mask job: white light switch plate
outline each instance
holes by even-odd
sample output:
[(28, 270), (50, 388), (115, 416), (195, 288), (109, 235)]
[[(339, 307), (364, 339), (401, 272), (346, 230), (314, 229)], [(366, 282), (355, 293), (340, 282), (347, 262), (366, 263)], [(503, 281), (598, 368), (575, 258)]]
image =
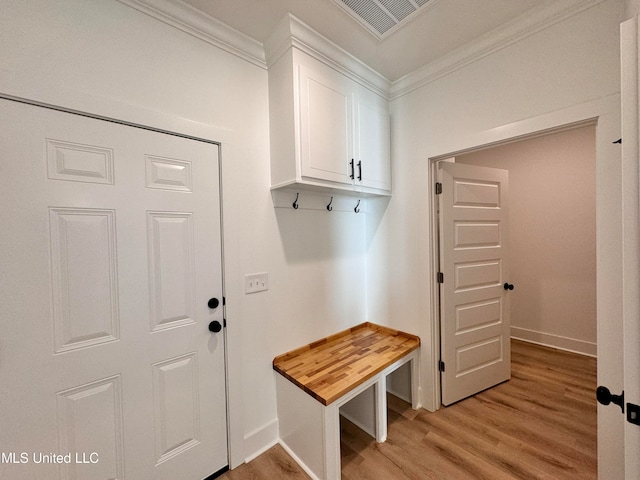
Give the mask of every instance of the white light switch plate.
[(268, 273), (264, 272), (265, 273), (261, 273), (249, 274), (245, 275), (245, 294), (255, 293), (263, 291), (268, 290)]

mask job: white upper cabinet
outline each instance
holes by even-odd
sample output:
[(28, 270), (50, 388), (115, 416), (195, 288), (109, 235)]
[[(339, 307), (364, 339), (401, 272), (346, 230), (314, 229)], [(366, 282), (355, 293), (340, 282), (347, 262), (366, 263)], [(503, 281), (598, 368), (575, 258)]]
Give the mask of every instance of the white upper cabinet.
[(365, 82), (358, 81), (359, 77), (324, 57), (320, 60), (293, 45), (288, 45), (269, 65), (270, 138), (271, 144), (271, 189), (296, 186), (300, 188), (325, 189), (347, 193), (371, 195), (391, 195), (390, 136), (388, 100), (365, 86)]
[[(299, 88), (298, 98), (299, 104), (299, 126), (301, 178), (324, 180), (341, 184), (354, 185), (350, 170), (354, 155), (354, 91), (350, 82), (339, 73), (317, 68), (313, 69), (299, 64), (298, 68)], [(276, 161), (288, 161), (285, 159), (276, 159)]]

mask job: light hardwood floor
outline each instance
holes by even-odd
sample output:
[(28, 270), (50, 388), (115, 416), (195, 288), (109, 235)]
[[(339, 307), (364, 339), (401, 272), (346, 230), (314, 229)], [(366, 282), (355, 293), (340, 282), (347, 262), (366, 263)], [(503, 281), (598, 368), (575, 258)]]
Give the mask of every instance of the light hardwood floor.
[[(413, 411), (406, 402), (389, 395), (388, 440), (380, 444), (346, 420), (341, 423), (342, 478), (346, 480), (383, 479), (491, 480), (510, 479), (576, 479), (585, 480), (597, 478), (596, 425), (596, 359), (516, 341), (512, 341), (512, 380), (433, 413), (423, 410)], [(307, 479), (306, 475), (280, 446), (276, 446), (253, 461), (223, 475), (223, 480)]]

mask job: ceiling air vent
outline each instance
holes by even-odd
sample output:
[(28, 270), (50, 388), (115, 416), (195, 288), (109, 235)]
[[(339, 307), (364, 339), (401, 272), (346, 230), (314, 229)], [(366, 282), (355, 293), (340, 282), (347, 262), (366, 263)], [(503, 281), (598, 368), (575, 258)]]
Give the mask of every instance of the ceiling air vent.
[(435, 0), (332, 0), (337, 4), (378, 38), (381, 39), (387, 36), (407, 22), (424, 9), (428, 2)]

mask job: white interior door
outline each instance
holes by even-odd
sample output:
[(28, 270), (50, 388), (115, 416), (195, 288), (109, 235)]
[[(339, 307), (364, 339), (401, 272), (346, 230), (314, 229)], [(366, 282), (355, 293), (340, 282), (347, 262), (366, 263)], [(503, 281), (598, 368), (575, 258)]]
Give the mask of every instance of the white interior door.
[[(639, 19), (637, 17), (622, 24), (621, 35), (622, 87), (622, 151), (623, 203), (622, 207), (623, 221), (623, 290), (624, 366), (624, 412), (627, 420), (624, 427), (625, 478), (640, 478), (640, 407), (640, 352), (640, 215), (639, 144), (640, 138), (639, 103), (640, 95), (639, 66), (640, 37)], [(607, 432), (599, 432), (599, 439), (607, 438)], [(620, 416), (621, 422), (626, 418)], [(617, 442), (619, 438), (611, 440)], [(614, 406), (606, 408), (618, 408)]]
[[(211, 321), (223, 322), (220, 231), (218, 146), (0, 99), (0, 247), (1, 282), (0, 289), (0, 453), (0, 479), (201, 479), (227, 465), (226, 406), (223, 333), (212, 334), (207, 328)], [(208, 300), (213, 297), (220, 299), (220, 306), (209, 309)]]
[(438, 176), (442, 191), (439, 195), (439, 225), (440, 277), (441, 381), (442, 404), (448, 405), (509, 379), (510, 375), (510, 335), (508, 265), (508, 172), (503, 170), (444, 162), (438, 164)]

